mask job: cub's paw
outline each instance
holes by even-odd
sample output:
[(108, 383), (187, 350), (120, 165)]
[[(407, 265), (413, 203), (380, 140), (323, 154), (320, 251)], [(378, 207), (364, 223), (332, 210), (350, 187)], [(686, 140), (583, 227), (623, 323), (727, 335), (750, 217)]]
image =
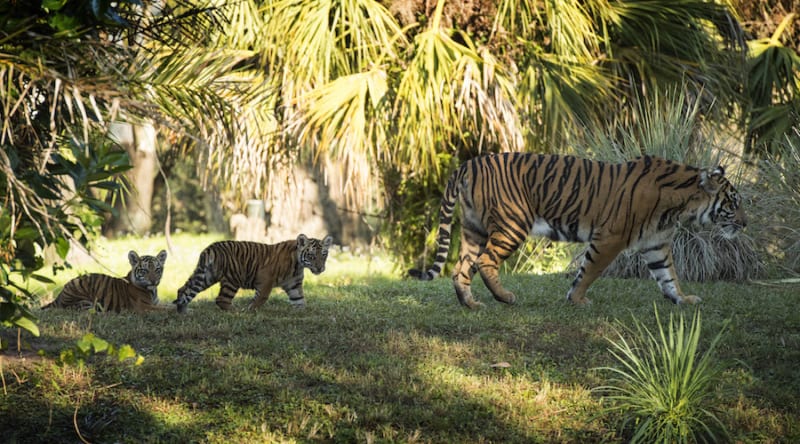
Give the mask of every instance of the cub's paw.
[(694, 295), (688, 295), (683, 297), (681, 302), (679, 303), (693, 305), (701, 302), (703, 300), (699, 297)]
[(515, 294), (511, 292), (506, 292), (505, 294), (501, 296), (495, 295), (495, 299), (500, 302), (510, 305), (515, 305), (517, 300), (517, 298)]
[(188, 304), (178, 302), (180, 300), (176, 300), (171, 303), (176, 304), (177, 312), (182, 314), (187, 312), (187, 308)]

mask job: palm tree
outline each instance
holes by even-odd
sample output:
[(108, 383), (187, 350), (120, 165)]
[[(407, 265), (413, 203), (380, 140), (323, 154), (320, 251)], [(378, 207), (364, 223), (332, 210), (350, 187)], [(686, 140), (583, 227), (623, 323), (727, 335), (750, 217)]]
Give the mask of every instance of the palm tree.
[[(107, 193), (116, 193), (120, 188), (117, 175), (129, 168), (129, 160), (110, 145), (107, 133), (110, 122), (122, 119), (133, 122), (159, 116), (150, 98), (152, 86), (139, 68), (142, 52), (148, 50), (141, 37), (167, 44), (174, 43), (174, 36), (188, 38), (210, 27), (218, 27), (222, 18), (217, 9), (195, 7), (182, 0), (175, 0), (166, 14), (156, 17), (134, 0), (110, 1), (68, 0), (61, 2), (4, 2), (0, 7), (0, 105), (3, 110), (0, 134), (0, 193), (2, 199), (0, 214), (0, 303), (3, 307), (0, 320), (3, 326), (15, 325), (36, 332), (34, 317), (25, 307), (34, 298), (21, 282), (33, 276), (43, 264), (42, 250), (53, 244), (61, 257), (65, 257), (71, 243), (88, 244), (96, 234), (102, 220), (99, 216), (111, 210), (105, 199)], [(196, 103), (195, 110), (200, 115), (208, 115), (221, 100)], [(183, 122), (186, 127), (194, 122)]]

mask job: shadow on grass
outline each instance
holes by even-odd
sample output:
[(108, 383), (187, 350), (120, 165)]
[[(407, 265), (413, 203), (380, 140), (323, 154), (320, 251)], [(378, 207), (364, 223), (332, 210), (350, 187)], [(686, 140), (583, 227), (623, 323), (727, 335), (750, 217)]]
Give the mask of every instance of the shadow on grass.
[[(584, 310), (569, 306), (563, 298), (570, 279), (560, 275), (504, 277), (505, 285), (520, 296), (518, 306), (510, 307), (494, 301), (479, 281), (474, 286), (485, 306), (473, 312), (458, 306), (449, 278), (426, 283), (382, 277), (309, 282), (306, 287), (307, 308), (291, 308), (284, 293), (276, 290), (265, 305), (255, 312), (243, 311), (253, 295), (241, 291), (234, 301), (235, 311), (223, 312), (213, 304), (214, 292), (201, 293), (184, 316), (172, 312), (143, 315), (105, 315), (92, 318), (91, 332), (116, 344), (130, 344), (147, 358), (140, 367), (98, 360), (89, 365), (90, 386), (74, 377), (55, 387), (47, 370), (17, 367), (22, 379), (3, 400), (0, 430), (16, 430), (16, 442), (77, 442), (71, 418), (76, 404), (81, 432), (95, 442), (266, 442), (291, 440), (329, 442), (616, 442), (620, 441), (597, 416), (599, 402), (585, 391), (599, 383), (591, 368), (610, 364), (604, 337), (610, 320), (652, 313), (653, 294), (660, 310), (681, 310), (659, 299), (652, 281), (600, 279), (593, 287), (595, 305)], [(85, 314), (49, 313), (42, 318), (44, 334), (66, 342), (84, 333)], [(745, 312), (753, 308), (717, 297), (704, 304), (710, 328), (738, 311)], [(734, 346), (751, 340), (749, 336), (736, 336), (730, 350), (734, 357), (750, 361), (761, 356), (796, 356), (796, 352), (757, 348), (746, 349), (746, 357)], [(796, 317), (784, 322), (781, 339), (796, 346), (797, 331), (785, 329)], [(740, 318), (741, 329), (757, 334), (745, 318)], [(786, 363), (779, 374), (797, 375)], [(797, 406), (784, 405), (788, 415), (794, 415)], [(770, 335), (781, 326), (764, 324)], [(712, 292), (724, 295), (731, 290), (727, 287)], [(758, 374), (768, 383), (770, 374)]]

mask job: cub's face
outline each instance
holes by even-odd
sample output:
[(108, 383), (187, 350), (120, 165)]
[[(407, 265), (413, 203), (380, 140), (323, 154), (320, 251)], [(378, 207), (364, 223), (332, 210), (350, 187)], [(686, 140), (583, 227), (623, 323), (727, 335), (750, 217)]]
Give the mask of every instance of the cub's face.
[(299, 263), (304, 267), (309, 269), (314, 274), (321, 274), (325, 269), (325, 265), (328, 255), (328, 251), (332, 243), (332, 236), (327, 236), (322, 240), (307, 237), (301, 233), (297, 239), (297, 251)]
[(157, 256), (144, 255), (140, 256), (134, 251), (130, 251), (128, 256), (132, 269), (130, 274), (130, 278), (133, 284), (139, 287), (144, 288), (153, 289), (159, 285), (163, 272), (163, 268), (167, 255), (166, 251), (162, 250)]

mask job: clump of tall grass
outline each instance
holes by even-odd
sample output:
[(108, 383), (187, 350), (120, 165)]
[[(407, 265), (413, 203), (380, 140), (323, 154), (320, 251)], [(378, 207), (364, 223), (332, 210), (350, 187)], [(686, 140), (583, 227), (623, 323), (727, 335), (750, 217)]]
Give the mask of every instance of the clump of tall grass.
[(616, 331), (616, 339), (608, 339), (611, 345), (609, 351), (616, 361), (616, 366), (602, 367), (600, 371), (611, 375), (607, 385), (596, 388), (610, 403), (604, 410), (606, 414), (617, 413), (621, 415), (620, 430), (633, 443), (656, 443), (722, 442), (727, 438), (728, 432), (714, 411), (715, 395), (723, 367), (714, 360), (713, 353), (724, 333), (727, 323), (714, 337), (704, 352), (700, 354), (701, 320), (700, 311), (696, 309), (688, 328), (683, 310), (678, 313), (677, 320), (671, 313), (667, 326), (663, 326), (656, 309), (655, 314), (658, 330), (654, 333), (635, 317), (631, 329), (620, 323)]
[[(677, 274), (683, 280), (702, 282), (721, 280), (734, 281), (745, 281), (763, 275), (765, 269), (755, 241), (751, 236), (741, 235), (734, 239), (725, 238), (718, 227), (700, 228), (679, 227), (673, 239), (673, 250), (674, 266)], [(625, 251), (605, 270), (604, 275), (627, 278), (646, 278), (651, 275), (644, 260), (637, 252)]]
[[(703, 127), (699, 102), (689, 100), (678, 90), (655, 96), (654, 100), (640, 101), (641, 105), (634, 110), (636, 125), (613, 122), (603, 129), (588, 129), (585, 142), (575, 147), (576, 154), (610, 162), (622, 162), (644, 154), (654, 155), (703, 168), (724, 165), (727, 177), (743, 192), (741, 184), (744, 168), (739, 156), (731, 154), (737, 151), (726, 146), (726, 142), (718, 139), (716, 133)], [(676, 270), (680, 278), (700, 282), (720, 279), (741, 281), (760, 277), (763, 273), (762, 259), (753, 238), (746, 232), (740, 233), (736, 238), (728, 239), (721, 236), (717, 227), (679, 226), (673, 242), (673, 253)], [(609, 276), (620, 277), (647, 277), (649, 273), (640, 255), (634, 252), (627, 252), (620, 255), (604, 273)], [(582, 251), (575, 259), (584, 256)]]
[(751, 196), (747, 203), (753, 215), (750, 219), (749, 231), (753, 233), (758, 250), (774, 273), (781, 275), (800, 275), (800, 128), (796, 128), (792, 134), (786, 138), (780, 151), (761, 159), (753, 160), (757, 167), (757, 178), (753, 182)]

